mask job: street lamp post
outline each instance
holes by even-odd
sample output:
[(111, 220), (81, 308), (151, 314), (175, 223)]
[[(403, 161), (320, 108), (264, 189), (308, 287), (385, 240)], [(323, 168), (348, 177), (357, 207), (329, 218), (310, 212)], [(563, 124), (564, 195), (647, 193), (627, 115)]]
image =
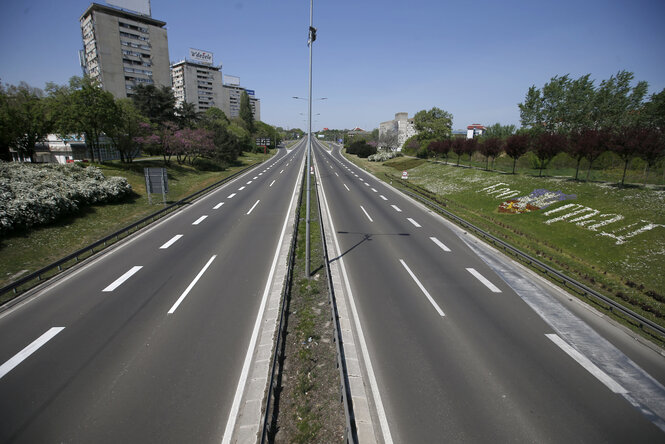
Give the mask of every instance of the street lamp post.
[(309, 81), (308, 104), (308, 130), (307, 153), (307, 169), (306, 173), (307, 177), (306, 216), (306, 259), (305, 270), (306, 278), (310, 280), (310, 184), (311, 156), (312, 100), (312, 55), (313, 43), (316, 37), (316, 30), (313, 26), (313, 0), (310, 0), (310, 19), (308, 40), (309, 52)]

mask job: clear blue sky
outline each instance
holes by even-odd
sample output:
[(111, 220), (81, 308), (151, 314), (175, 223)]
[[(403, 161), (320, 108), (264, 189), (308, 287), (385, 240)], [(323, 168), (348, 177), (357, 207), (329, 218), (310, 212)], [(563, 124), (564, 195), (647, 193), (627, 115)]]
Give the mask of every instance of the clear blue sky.
[[(570, 73), (574, 78), (589, 73), (598, 82), (623, 69), (634, 72), (637, 80), (647, 80), (650, 95), (665, 88), (665, 2), (661, 0), (612, 1), (582, 0), (539, 1), (535, 0), (469, 1), (314, 0), (314, 23), (319, 32), (314, 48), (314, 97), (328, 97), (314, 104), (315, 129), (356, 127), (371, 129), (402, 111), (412, 114), (435, 106), (453, 113), (455, 129), (474, 123), (520, 124), (518, 106), (530, 85), (541, 86), (553, 76)], [(152, 0), (152, 17), (167, 22), (170, 58), (173, 62), (184, 58), (189, 47), (212, 51), (224, 74), (240, 76), (242, 86), (255, 90), (262, 103), (262, 121), (285, 127), (305, 127), (306, 101), (293, 100), (291, 96), (307, 96), (309, 2), (305, 0), (218, 0), (180, 1)], [(39, 88), (49, 81), (64, 84), (72, 75), (81, 75), (77, 52), (82, 46), (78, 19), (91, 2), (83, 0), (4, 0), (0, 8), (0, 81), (15, 84), (22, 80)]]

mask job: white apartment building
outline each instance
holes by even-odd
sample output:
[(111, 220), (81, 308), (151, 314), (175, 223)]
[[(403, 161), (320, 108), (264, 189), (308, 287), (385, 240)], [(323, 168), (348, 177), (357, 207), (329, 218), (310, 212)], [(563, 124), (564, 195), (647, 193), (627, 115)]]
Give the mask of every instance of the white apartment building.
[(104, 90), (111, 92), (117, 98), (130, 97), (137, 84), (152, 84), (171, 87), (166, 22), (154, 19), (145, 13), (136, 13), (108, 6), (92, 3), (80, 18), (80, 23), (84, 48), (80, 53), (80, 60), (84, 73), (99, 81)]
[(381, 140), (382, 136), (390, 132), (396, 133), (398, 138), (398, 146), (397, 151), (401, 151), (404, 144), (407, 139), (417, 134), (413, 121), (413, 118), (409, 118), (406, 112), (395, 113), (395, 117), (393, 120), (380, 123), (379, 128), (379, 140)]
[(213, 107), (224, 109), (224, 93), (223, 88), (221, 66), (213, 66), (209, 64), (189, 60), (185, 60), (171, 65), (172, 86), (174, 95), (176, 99), (176, 106), (179, 107), (185, 102), (192, 103), (195, 107), (197, 112), (204, 112)]
[(234, 76), (224, 76), (224, 82), (223, 86), (224, 100), (223, 99), (224, 107), (221, 108), (229, 118), (239, 117), (240, 104), (242, 93), (246, 91), (249, 97), (254, 120), (260, 121), (260, 99), (256, 98), (255, 91), (240, 86), (239, 78)]

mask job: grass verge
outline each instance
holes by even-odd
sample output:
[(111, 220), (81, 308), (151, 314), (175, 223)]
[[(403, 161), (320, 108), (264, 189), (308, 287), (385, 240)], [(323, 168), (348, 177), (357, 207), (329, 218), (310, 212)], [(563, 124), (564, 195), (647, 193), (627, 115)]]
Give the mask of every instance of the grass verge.
[[(537, 177), (526, 174), (515, 175), (447, 165), (422, 159), (396, 158), (380, 164), (344, 154), (353, 162), (399, 188), (408, 188), (442, 204), (451, 212), (607, 296), (658, 324), (665, 326), (665, 243), (665, 190), (632, 186), (620, 187), (604, 182), (582, 182), (554, 177)], [(511, 198), (500, 195), (516, 193), (516, 197), (526, 196), (540, 188), (576, 196), (541, 209), (519, 214), (501, 212), (498, 207)], [(625, 235), (651, 223), (653, 228), (630, 237)], [(409, 180), (401, 181), (399, 172), (409, 170)], [(618, 220), (593, 229), (594, 225), (612, 219)], [(587, 209), (575, 214), (581, 207), (563, 207), (571, 204), (578, 205)], [(662, 345), (663, 339), (649, 336)], [(623, 242), (618, 241), (622, 234)], [(631, 324), (631, 328), (640, 329)]]
[[(270, 442), (280, 443), (345, 442), (345, 423), (344, 408), (341, 402), (339, 371), (337, 367), (337, 353), (334, 341), (334, 328), (331, 318), (325, 262), (318, 218), (312, 217), (310, 225), (310, 263), (311, 279), (305, 275), (305, 202), (302, 203), (299, 216), (300, 220), (296, 243), (296, 255), (292, 278), (291, 292), (288, 296), (288, 313), (284, 355), (279, 396), (275, 403), (278, 410), (275, 433)], [(312, 215), (318, 215), (318, 209), (313, 187), (310, 205)]]
[[(163, 167), (163, 162), (156, 160), (146, 160), (125, 164), (115, 161), (97, 165), (106, 176), (121, 176), (127, 178), (133, 190), (133, 194), (120, 202), (84, 207), (79, 212), (64, 217), (49, 225), (22, 230), (15, 230), (0, 238), (0, 288), (21, 277), (39, 269), (162, 208), (162, 195), (153, 195), (153, 205), (149, 204), (145, 186), (143, 167)], [(262, 161), (268, 157), (263, 154), (247, 153), (238, 159), (237, 164), (223, 171), (200, 171), (188, 165), (179, 165), (173, 162), (168, 169), (169, 187), (167, 203), (173, 203), (246, 167)], [(1, 297), (0, 304), (12, 296), (8, 294)]]

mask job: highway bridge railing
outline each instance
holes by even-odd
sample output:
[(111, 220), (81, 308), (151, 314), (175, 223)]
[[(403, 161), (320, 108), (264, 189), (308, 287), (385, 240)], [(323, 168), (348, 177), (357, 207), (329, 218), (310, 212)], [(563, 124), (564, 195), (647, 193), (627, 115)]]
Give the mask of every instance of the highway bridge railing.
[[(111, 245), (172, 212), (184, 205), (189, 204), (198, 197), (230, 181), (263, 163), (260, 162), (245, 168), (192, 194), (185, 197), (155, 212), (70, 254), (1, 288), (0, 289), (0, 306), (8, 303), (16, 297), (77, 264), (81, 261), (90, 257)], [(10, 297), (4, 297), (10, 293), (14, 294)]]
[[(596, 302), (611, 312), (621, 314), (648, 334), (654, 335), (661, 340), (665, 340), (665, 328), (591, 288), (525, 253), (504, 241), (465, 220), (445, 209), (438, 203), (416, 192), (401, 188), (400, 191), (434, 209), (460, 226), (469, 230), (494, 245), (511, 254), (523, 262), (559, 283), (565, 288), (573, 291)], [(398, 177), (394, 176), (395, 180), (402, 182)]]

